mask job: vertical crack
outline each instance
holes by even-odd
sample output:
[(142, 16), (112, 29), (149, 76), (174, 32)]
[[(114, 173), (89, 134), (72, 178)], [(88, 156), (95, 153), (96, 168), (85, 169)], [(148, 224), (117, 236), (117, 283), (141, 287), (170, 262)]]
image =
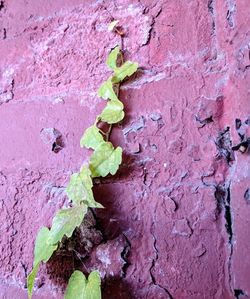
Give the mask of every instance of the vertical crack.
[(3, 0), (1, 1), (0, 2), (0, 11), (5, 7), (4, 2)]
[(231, 193), (230, 189), (231, 185), (231, 181), (226, 191), (225, 204), (224, 202), (225, 213), (224, 215), (226, 223), (225, 224), (226, 230), (228, 235), (229, 247), (230, 248), (229, 251), (228, 266), (229, 284), (230, 287), (233, 292), (232, 281), (232, 275), (231, 271), (232, 263), (233, 249), (234, 251), (233, 244), (233, 223), (231, 207)]
[(232, 292), (233, 293), (231, 269), (232, 263), (233, 249), (234, 251), (233, 244), (233, 239), (234, 235), (233, 232), (233, 219), (231, 207), (231, 182), (229, 182), (227, 186), (223, 185), (217, 185), (216, 188), (215, 193), (215, 197), (217, 201), (217, 209), (219, 213), (224, 212), (225, 226), (228, 237), (229, 250), (228, 265), (229, 286)]
[(128, 258), (131, 247), (131, 244), (129, 240), (125, 234), (123, 232), (124, 239), (125, 237), (126, 244), (123, 249), (123, 251), (121, 253), (121, 257), (124, 262), (124, 263), (122, 267), (122, 278), (125, 278), (127, 274), (127, 270), (130, 265), (129, 261), (128, 263)]
[(229, 26), (230, 28), (234, 28), (235, 24), (234, 17), (236, 11), (236, 7), (235, 0), (226, 0), (227, 8), (228, 6), (227, 14), (226, 18)]
[(11, 99), (15, 98), (14, 97), (14, 89), (15, 83), (14, 79), (12, 79), (11, 84), (11, 90), (10, 88), (11, 95)]
[(232, 143), (230, 133), (230, 128), (228, 127), (226, 127), (223, 131), (219, 132), (219, 133), (216, 139), (215, 143), (217, 147), (218, 152), (217, 157), (218, 159), (223, 158), (227, 161), (228, 165), (231, 166), (231, 164), (229, 164), (235, 160), (234, 153), (232, 149)]
[[(234, 248), (233, 241), (234, 241), (233, 220), (233, 216), (231, 204), (231, 180), (230, 176), (225, 179), (224, 183), (216, 186), (215, 193), (215, 197), (217, 201), (217, 210), (219, 214), (223, 213), (224, 215), (226, 232), (228, 236), (229, 254), (227, 262), (228, 280), (229, 287), (233, 295), (234, 293), (232, 274), (232, 260)], [(226, 127), (223, 131), (219, 133), (215, 142), (217, 147), (218, 152), (217, 159), (224, 159), (227, 163), (229, 168), (230, 168), (235, 159), (234, 154), (232, 150), (232, 144), (230, 132), (230, 127)]]
[(161, 289), (167, 294), (169, 299), (173, 299), (173, 297), (167, 288), (164, 287), (158, 283), (153, 273), (154, 271), (155, 265), (159, 257), (159, 255), (157, 247), (157, 241), (152, 229), (154, 224), (152, 224), (151, 230), (151, 234), (153, 238), (153, 248), (155, 253), (155, 257), (153, 258), (151, 266), (149, 270), (151, 278), (153, 284), (157, 286)]
[(6, 39), (7, 37), (7, 33), (6, 28), (3, 28), (3, 39)]
[(215, 23), (214, 8), (214, 0), (209, 0), (208, 3), (208, 9), (211, 15), (212, 19), (212, 35), (214, 35), (215, 31)]
[(232, 218), (230, 202), (231, 202), (230, 183), (229, 186), (227, 189), (227, 195), (225, 201), (225, 214), (226, 224), (225, 224), (227, 232), (229, 239), (229, 244), (232, 244), (233, 233), (232, 224)]

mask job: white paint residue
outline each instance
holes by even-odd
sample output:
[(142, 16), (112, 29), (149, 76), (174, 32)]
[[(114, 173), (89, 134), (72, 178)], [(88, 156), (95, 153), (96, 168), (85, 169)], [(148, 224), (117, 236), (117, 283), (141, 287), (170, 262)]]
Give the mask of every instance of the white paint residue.
[(3, 77), (8, 79), (10, 76), (11, 78), (14, 73), (14, 68), (10, 67), (6, 69), (3, 73)]
[(138, 89), (143, 85), (148, 83), (155, 82), (159, 81), (167, 77), (165, 72), (160, 72), (162, 73), (159, 73), (150, 77), (146, 77), (146, 76), (141, 78), (141, 79), (133, 81), (133, 82), (129, 84), (125, 84), (120, 88), (124, 90), (129, 89)]
[(104, 264), (106, 268), (110, 265), (111, 265), (111, 261), (109, 257), (109, 254), (108, 249), (102, 250), (104, 249), (101, 249), (97, 251), (97, 256), (100, 261)]

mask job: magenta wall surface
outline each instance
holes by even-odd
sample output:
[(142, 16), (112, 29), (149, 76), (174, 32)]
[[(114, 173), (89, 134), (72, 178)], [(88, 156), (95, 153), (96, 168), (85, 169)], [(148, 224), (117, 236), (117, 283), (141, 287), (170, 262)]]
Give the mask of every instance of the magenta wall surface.
[(103, 279), (103, 299), (217, 299), (248, 298), (250, 294), (250, 183), (249, 152), (232, 151), (232, 147), (250, 139), (250, 4), (248, 0), (120, 0), (114, 1), (68, 0), (4, 0), (0, 2), (0, 185), (0, 299), (27, 298), (26, 277), (32, 267), (34, 242), (38, 229), (44, 225), (50, 226), (55, 211), (68, 203), (64, 190), (71, 173), (77, 171), (91, 153), (80, 148), (79, 141), (85, 129), (91, 125), (106, 103), (95, 95), (98, 87), (110, 74), (104, 62), (111, 48), (120, 43), (119, 37), (106, 29), (113, 18), (119, 20), (125, 31), (124, 46), (126, 59), (138, 61), (140, 69), (135, 77), (122, 84), (121, 96), (126, 112), (125, 120), (112, 131), (112, 141), (124, 148), (123, 162), (116, 176), (95, 181), (94, 192), (97, 200), (106, 207), (102, 210), (96, 210), (92, 216), (92, 225), (84, 236), (93, 246), (80, 262), (81, 246), (77, 249), (79, 254), (58, 252), (47, 265), (42, 266), (35, 284), (34, 299), (62, 298), (68, 278), (74, 269), (80, 269), (87, 273), (93, 269), (99, 270)]

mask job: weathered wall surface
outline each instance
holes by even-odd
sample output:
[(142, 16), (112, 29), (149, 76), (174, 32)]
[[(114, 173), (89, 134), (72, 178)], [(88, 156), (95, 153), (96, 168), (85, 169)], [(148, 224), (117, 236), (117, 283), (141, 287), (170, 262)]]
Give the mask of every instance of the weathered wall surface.
[(0, 77), (0, 205), (1, 209), (0, 244), (0, 298), (27, 298), (25, 280), (32, 266), (34, 240), (39, 227), (49, 225), (56, 210), (67, 204), (64, 189), (71, 173), (79, 169), (89, 153), (79, 148), (79, 140), (84, 130), (91, 125), (105, 103), (95, 95), (98, 86), (109, 74), (104, 62), (109, 50), (120, 42), (119, 37), (107, 32), (107, 24), (113, 19), (119, 19), (126, 33), (124, 41), (125, 57), (139, 62), (141, 68), (136, 77), (122, 85), (121, 97), (126, 107), (126, 120), (113, 131), (112, 140), (124, 147), (123, 163), (117, 176), (95, 181), (95, 197), (107, 208), (90, 216), (91, 224), (82, 235), (78, 230), (75, 237), (80, 242), (74, 247), (77, 252), (59, 252), (48, 265), (42, 267), (36, 282), (35, 298), (62, 298), (66, 282), (74, 267), (87, 271), (98, 268), (103, 278), (103, 297), (111, 299), (142, 299), (173, 298), (177, 299), (242, 298), (250, 296), (250, 186), (249, 153), (233, 152), (230, 147), (250, 137), (250, 107), (249, 103), (250, 69), (250, 7), (247, 0), (137, 0), (110, 1), (56, 0), (2, 0), (0, 4)]

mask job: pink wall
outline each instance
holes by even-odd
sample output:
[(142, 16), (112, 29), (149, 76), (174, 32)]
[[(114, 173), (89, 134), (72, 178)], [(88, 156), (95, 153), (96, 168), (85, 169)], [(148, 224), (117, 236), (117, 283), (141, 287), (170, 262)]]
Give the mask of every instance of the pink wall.
[[(123, 163), (117, 176), (96, 181), (95, 188), (96, 199), (106, 206), (105, 210), (97, 211), (87, 232), (89, 237), (83, 236), (76, 249), (80, 252), (88, 237), (95, 247), (88, 252), (83, 264), (71, 253), (60, 253), (46, 266), (42, 267), (36, 282), (35, 298), (62, 298), (66, 281), (75, 267), (84, 270), (98, 269), (105, 278), (103, 284), (104, 299), (145, 299), (173, 298), (177, 299), (242, 298), (250, 296), (250, 188), (249, 153), (232, 152), (231, 146), (240, 143), (239, 133), (245, 138), (250, 137), (250, 109), (249, 100), (250, 66), (250, 6), (247, 0), (160, 0), (156, 1), (144, 0), (97, 1), (89, 0), (2, 0), (0, 6), (0, 77), (0, 211), (0, 298), (26, 298), (25, 278), (32, 265), (34, 240), (39, 227), (49, 225), (56, 210), (66, 203), (64, 188), (72, 172), (78, 170), (89, 153), (79, 148), (79, 140), (84, 130), (91, 125), (105, 103), (95, 95), (98, 86), (109, 74), (104, 62), (110, 49), (119, 42), (119, 38), (105, 29), (112, 18), (119, 19), (127, 34), (124, 43), (126, 58), (140, 62), (141, 69), (137, 76), (123, 85), (121, 95), (127, 112), (125, 121), (113, 131), (113, 142), (124, 147)], [(56, 138), (62, 147), (59, 152), (51, 151)], [(235, 119), (240, 119), (238, 133), (235, 126)]]

